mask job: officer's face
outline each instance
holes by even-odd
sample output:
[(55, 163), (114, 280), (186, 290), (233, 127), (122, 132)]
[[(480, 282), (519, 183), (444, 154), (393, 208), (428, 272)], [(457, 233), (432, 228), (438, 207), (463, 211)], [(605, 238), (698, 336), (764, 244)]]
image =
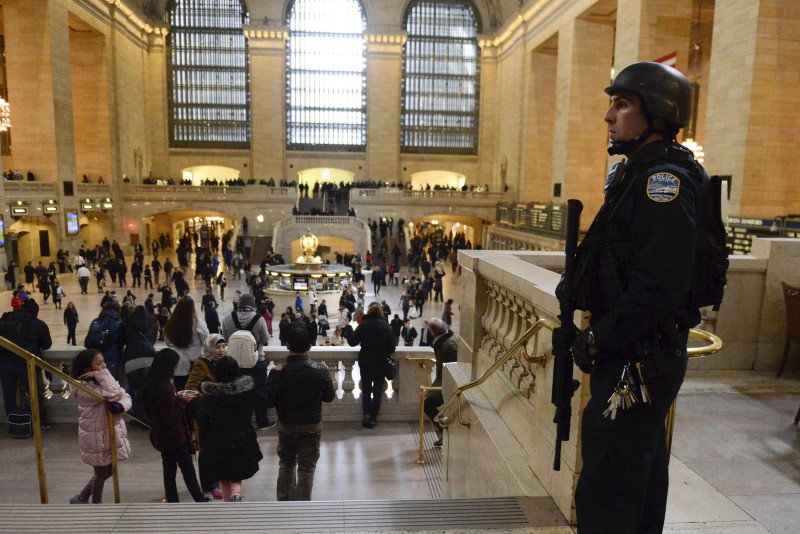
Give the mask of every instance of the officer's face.
[(628, 141), (633, 139), (644, 132), (648, 126), (641, 107), (641, 100), (637, 94), (625, 91), (620, 91), (611, 96), (611, 103), (604, 117), (609, 129), (609, 136), (611, 141)]

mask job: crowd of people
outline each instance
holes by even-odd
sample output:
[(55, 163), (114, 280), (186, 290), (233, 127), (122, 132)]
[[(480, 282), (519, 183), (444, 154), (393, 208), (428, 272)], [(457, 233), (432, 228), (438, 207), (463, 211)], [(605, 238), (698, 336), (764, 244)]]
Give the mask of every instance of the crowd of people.
[[(401, 321), (384, 300), (365, 307), (367, 290), (364, 270), (369, 271), (376, 299), (385, 285), (401, 285), (397, 250), (392, 251), (393, 261), (380, 252), (375, 259), (368, 250), (365, 263), (360, 254), (335, 254), (334, 260), (353, 268), (353, 284), (343, 289), (337, 308), (329, 310), (325, 299), (318, 301), (313, 289), (280, 314), (274, 337), (290, 352), (285, 364), (269, 368), (263, 349), (273, 337), (274, 302), (264, 291), (272, 281), (268, 266), (285, 262), (280, 255), (271, 251), (259, 266), (249, 265), (239, 240), (232, 248), (230, 232), (201, 241), (193, 231), (179, 238), (173, 259), (164, 253), (169, 244), (163, 235), (152, 242), (146, 263), (142, 244), (134, 246), (130, 270), (121, 245), (107, 239), (91, 247), (82, 247), (72, 258), (68, 251), (59, 251), (56, 263), (29, 262), (22, 270), (25, 282), (17, 284), (11, 272), (12, 311), (0, 317), (0, 333), (13, 340), (15, 331), (36, 333), (18, 343), (36, 355), (53, 346), (48, 325), (37, 318), (39, 305), (27, 289), (38, 288), (43, 306), (51, 299), (57, 309), (66, 297), (58, 277), (74, 273), (83, 294), (89, 294), (89, 281), (95, 278), (100, 310), (80, 310), (70, 299), (62, 311), (69, 345), (83, 345), (71, 369), (74, 378), (109, 400), (107, 406), (116, 416), (128, 412), (131, 426), (151, 429), (151, 441), (162, 457), (165, 496), (169, 502), (177, 502), (176, 473), (180, 469), (192, 499), (200, 503), (218, 498), (234, 502), (241, 500), (241, 481), (254, 476), (262, 456), (254, 433), (276, 425), (268, 416), (268, 409), (277, 408), (277, 424), (281, 426), (277, 499), (310, 499), (321, 431), (321, 402), (331, 402), (334, 394), (327, 367), (308, 359), (308, 351), (315, 345), (360, 345), (359, 364), (362, 380), (363, 426), (373, 429), (378, 421), (383, 383), (387, 376), (384, 361), (400, 345), (435, 346), (436, 336), (447, 332), (451, 321), (438, 318), (423, 322), (419, 332), (412, 325), (409, 310), (413, 305), (421, 321), (425, 301), (443, 302), (441, 280), (445, 274), (442, 260), (402, 276), (403, 296), (397, 306), (404, 311)], [(82, 460), (93, 468), (92, 478), (69, 502), (77, 504), (102, 502), (104, 482), (110, 475), (111, 452), (99, 437), (106, 408), (80, 389), (71, 388), (79, 407), (79, 440)], [(26, 408), (16, 403), (16, 387), (27, 385), (24, 361), (0, 352), (0, 370), (5, 404), (10, 413), (24, 413)], [(251, 366), (228, 354), (227, 346), (244, 330), (253, 338), (254, 361)], [(412, 237), (419, 254), (431, 259), (454, 244), (431, 234)], [(232, 313), (219, 317), (217, 309), (224, 300), (227, 276), (240, 280), (244, 272), (247, 290), (234, 292)], [(124, 460), (131, 452), (122, 418), (118, 417), (117, 460)], [(198, 306), (191, 295), (188, 275), (206, 289)], [(78, 340), (76, 330), (81, 319), (90, 321), (86, 338)], [(302, 401), (311, 389), (318, 400), (310, 407)], [(386, 234), (394, 221), (373, 221)], [(198, 473), (191, 462), (192, 450), (199, 450)], [(44, 404), (40, 402), (42, 427), (48, 428)], [(147, 292), (143, 302), (137, 302), (136, 290)], [(163, 341), (166, 348), (156, 351), (156, 342)], [(237, 435), (235, 448), (229, 443)], [(444, 310), (451, 310), (449, 298)]]

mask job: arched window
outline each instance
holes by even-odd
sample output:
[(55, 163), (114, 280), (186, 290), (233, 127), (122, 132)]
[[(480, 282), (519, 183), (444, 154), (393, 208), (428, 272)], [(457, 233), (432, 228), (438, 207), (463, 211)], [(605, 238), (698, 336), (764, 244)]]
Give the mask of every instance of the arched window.
[(477, 38), (481, 30), (477, 12), (471, 2), (448, 0), (417, 0), (409, 5), (405, 19), (405, 28), (408, 38), (404, 48), (402, 97), (401, 102), (401, 152), (410, 153), (477, 154), (479, 105), (479, 61), (480, 51)]
[(364, 31), (366, 22), (359, 0), (295, 0), (287, 11), (287, 24), (290, 30), (287, 48), (287, 74), (286, 106), (287, 150), (366, 151), (366, 77)]
[(242, 27), (250, 22), (241, 0), (174, 0), (169, 10), (168, 60), (168, 83), (170, 147), (249, 148), (250, 141), (248, 50)]

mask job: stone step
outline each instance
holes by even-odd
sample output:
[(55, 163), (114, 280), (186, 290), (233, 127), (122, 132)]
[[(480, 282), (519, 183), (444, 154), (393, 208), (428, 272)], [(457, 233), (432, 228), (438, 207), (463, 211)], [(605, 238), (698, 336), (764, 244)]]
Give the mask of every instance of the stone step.
[(190, 532), (194, 533), (223, 531), (300, 533), (323, 532), (396, 532), (400, 531), (481, 532), (492, 530), (556, 534), (573, 532), (551, 500), (545, 497), (502, 497), (482, 499), (367, 501), (256, 502), (200, 504), (190, 503), (162, 504), (104, 504), (100, 506), (59, 505), (0, 505), (0, 532), (33, 532), (54, 529), (60, 532)]

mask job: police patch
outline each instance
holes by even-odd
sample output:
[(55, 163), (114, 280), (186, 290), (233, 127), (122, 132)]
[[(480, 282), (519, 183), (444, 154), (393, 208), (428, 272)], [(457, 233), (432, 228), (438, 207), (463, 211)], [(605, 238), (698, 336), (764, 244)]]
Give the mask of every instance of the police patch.
[(672, 174), (664, 172), (660, 172), (649, 176), (647, 184), (647, 194), (650, 199), (656, 202), (669, 202), (678, 197), (680, 186), (680, 179), (676, 176)]

